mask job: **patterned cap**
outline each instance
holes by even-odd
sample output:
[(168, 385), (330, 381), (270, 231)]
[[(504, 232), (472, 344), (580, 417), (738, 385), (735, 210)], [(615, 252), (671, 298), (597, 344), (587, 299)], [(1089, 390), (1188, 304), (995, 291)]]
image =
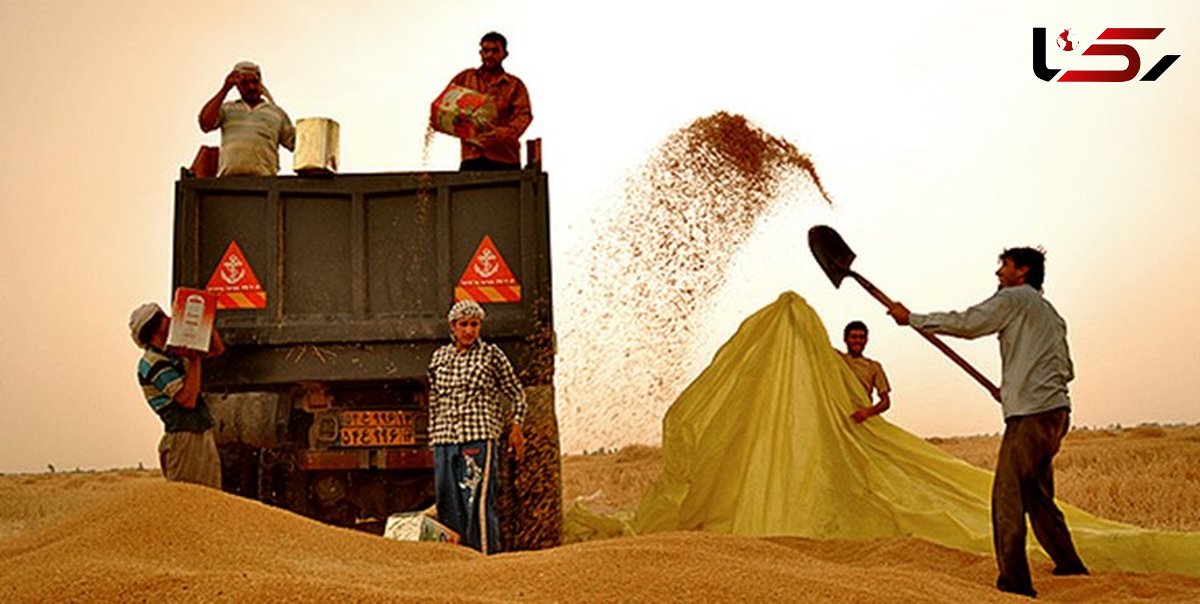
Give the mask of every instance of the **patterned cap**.
[(473, 300), (460, 300), (452, 306), (447, 316), (447, 322), (452, 323), (461, 318), (472, 317), (481, 320), (485, 318), (486, 314), (482, 307)]
[(259, 75), (261, 78), (261, 71), (258, 65), (250, 61), (241, 61), (234, 66), (233, 70), (238, 72), (247, 73), (253, 73)]
[(159, 314), (165, 314), (161, 307), (157, 303), (150, 302), (142, 305), (135, 309), (131, 314), (129, 323), (132, 338), (139, 347), (143, 347), (147, 344), (139, 339), (139, 334), (146, 324)]

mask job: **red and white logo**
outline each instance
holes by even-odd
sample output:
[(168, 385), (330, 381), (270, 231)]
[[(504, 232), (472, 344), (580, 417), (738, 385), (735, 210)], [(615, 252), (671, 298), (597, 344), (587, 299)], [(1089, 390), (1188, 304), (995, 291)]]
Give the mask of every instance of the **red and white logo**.
[[(1141, 72), (1142, 58), (1135, 46), (1129, 43), (1113, 43), (1118, 42), (1148, 42), (1157, 39), (1166, 28), (1137, 28), (1107, 27), (1097, 36), (1097, 43), (1090, 44), (1081, 52), (1081, 57), (1119, 57), (1125, 59), (1125, 67), (1121, 69), (1096, 70), (1092, 69), (1071, 69), (1066, 71), (1055, 81), (1055, 77), (1062, 69), (1047, 67), (1047, 53), (1046, 28), (1033, 28), (1033, 71), (1037, 77), (1047, 82), (1130, 82)], [(1161, 57), (1138, 79), (1142, 82), (1156, 81), (1181, 55), (1168, 54)], [(1055, 44), (1062, 51), (1071, 52), (1080, 45), (1068, 27), (1055, 37)], [(1092, 65), (1098, 62), (1094, 59), (1090, 59)], [(1063, 55), (1057, 55), (1062, 59), (1068, 59)]]
[(455, 301), (469, 299), (483, 303), (509, 303), (521, 301), (521, 287), (491, 238), (485, 235), (463, 273), (455, 289)]
[(206, 287), (208, 291), (217, 294), (217, 309), (260, 309), (266, 307), (267, 296), (245, 256), (235, 241), (232, 241), (213, 273)]

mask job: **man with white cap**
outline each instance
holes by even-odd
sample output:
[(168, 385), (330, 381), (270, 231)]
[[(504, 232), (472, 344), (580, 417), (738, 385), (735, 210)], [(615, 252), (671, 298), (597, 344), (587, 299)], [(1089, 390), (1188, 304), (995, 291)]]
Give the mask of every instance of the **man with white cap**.
[(428, 370), (429, 385), (430, 435), (434, 451), (435, 488), (439, 521), (461, 535), (461, 542), (486, 554), (499, 551), (499, 524), (496, 506), (497, 465), (496, 442), (503, 433), (505, 412), (501, 405), (502, 396), (514, 402), (508, 445), (518, 462), (524, 457), (524, 439), (521, 425), (525, 411), (524, 391), (507, 357), (500, 348), (478, 338), (485, 311), (472, 300), (461, 300), (452, 305), (447, 318), (454, 342), (434, 351)]
[[(199, 126), (204, 133), (221, 127), (221, 146), (217, 176), (251, 175), (272, 176), (278, 173), (279, 167), (278, 147), (281, 145), (290, 150), (294, 150), (295, 130), (287, 114), (276, 104), (262, 81), (260, 68), (252, 62), (243, 61), (236, 64), (225, 80), (218, 93), (205, 104), (199, 113)], [(229, 91), (236, 86), (241, 98), (235, 101), (223, 102)]]
[[(184, 349), (168, 349), (167, 342), (171, 319), (156, 303), (146, 303), (133, 310), (129, 324), (133, 341), (145, 351), (138, 367), (138, 379), (146, 400), (164, 424), (164, 433), (158, 448), (162, 472), (166, 480), (188, 482), (221, 489), (221, 466), (213, 431), (214, 421), (201, 392), (201, 353)], [(208, 357), (224, 353), (224, 345), (214, 328)]]

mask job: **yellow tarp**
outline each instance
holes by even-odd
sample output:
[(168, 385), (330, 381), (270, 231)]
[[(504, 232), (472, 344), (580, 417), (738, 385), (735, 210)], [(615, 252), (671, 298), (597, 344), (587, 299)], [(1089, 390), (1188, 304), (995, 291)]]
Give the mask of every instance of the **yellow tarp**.
[[(867, 405), (865, 392), (831, 345), (820, 319), (801, 297), (789, 291), (747, 319), (666, 413), (663, 430), (664, 475), (646, 493), (631, 524), (636, 533), (676, 530), (700, 530), (757, 536), (794, 535), (815, 538), (868, 538), (912, 536), (951, 547), (984, 554), (992, 554), (989, 504), (992, 473), (968, 464), (876, 416), (860, 426), (848, 418), (855, 408)], [(1108, 521), (1060, 503), (1083, 560), (1095, 571), (1174, 572), (1200, 576), (1200, 533), (1156, 532)]]

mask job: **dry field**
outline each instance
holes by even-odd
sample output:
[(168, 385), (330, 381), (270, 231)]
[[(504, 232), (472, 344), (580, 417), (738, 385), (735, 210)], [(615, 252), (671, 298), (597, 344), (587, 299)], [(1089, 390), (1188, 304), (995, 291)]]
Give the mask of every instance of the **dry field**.
[[(1182, 426), (1143, 425), (1124, 429), (1074, 429), (1064, 441), (1063, 448), (1055, 460), (1056, 495), (1062, 500), (1102, 517), (1152, 529), (1200, 532), (1200, 425)], [(973, 464), (990, 470), (994, 469), (1000, 441), (998, 437), (930, 439), (944, 450)]]
[[(1020, 601), (993, 590), (993, 559), (910, 539), (862, 541), (818, 541), (795, 538), (754, 538), (694, 533), (670, 533), (567, 545), (549, 550), (486, 556), (445, 544), (396, 542), (324, 525), (261, 504), (199, 487), (166, 483), (153, 471), (118, 470), (31, 475), (0, 475), (0, 602), (78, 601), (462, 601), (782, 601), (875, 602)], [(1097, 514), (1143, 526), (1177, 530), (1200, 530), (1200, 426), (1170, 427), (1144, 426), (1132, 429), (1075, 431), (1066, 440), (1059, 461), (1058, 486), (1063, 499)], [(662, 467), (658, 448), (630, 447), (615, 454), (568, 457), (563, 466), (565, 504), (581, 501), (605, 511), (631, 511)], [(1103, 573), (1090, 577), (1052, 577), (1047, 563), (1034, 563), (1035, 582), (1042, 600), (1067, 602), (1200, 601), (1200, 579), (1166, 574)], [(986, 468), (994, 459), (997, 437), (934, 439), (945, 450)]]
[[(1065, 438), (1062, 450), (1055, 460), (1057, 497), (1101, 517), (1153, 529), (1183, 531), (1200, 531), (1200, 425), (1182, 426), (1144, 425), (1125, 429), (1075, 429)], [(634, 446), (610, 455), (570, 456), (563, 461), (564, 509), (579, 500), (600, 511), (633, 511), (646, 488), (658, 477), (662, 467), (661, 450), (652, 447)], [(928, 440), (952, 455), (989, 470), (994, 469), (1000, 436), (976, 436), (972, 437), (932, 438)]]

